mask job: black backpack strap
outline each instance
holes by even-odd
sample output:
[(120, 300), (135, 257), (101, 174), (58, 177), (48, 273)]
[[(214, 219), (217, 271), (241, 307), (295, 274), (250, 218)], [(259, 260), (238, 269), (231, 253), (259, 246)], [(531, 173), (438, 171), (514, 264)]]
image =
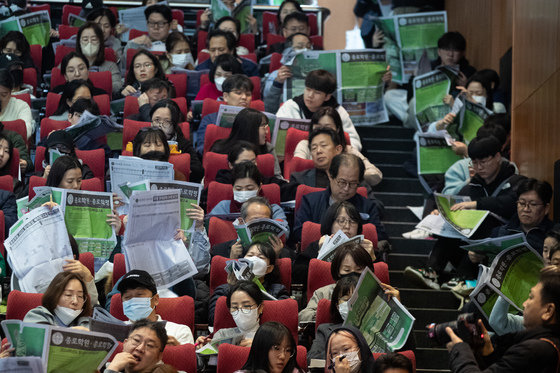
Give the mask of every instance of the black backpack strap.
[(560, 351), (556, 345), (552, 340), (545, 338), (540, 338), (540, 340), (544, 341), (552, 345), (556, 351), (557, 353), (557, 367), (556, 372), (559, 373), (560, 371)]

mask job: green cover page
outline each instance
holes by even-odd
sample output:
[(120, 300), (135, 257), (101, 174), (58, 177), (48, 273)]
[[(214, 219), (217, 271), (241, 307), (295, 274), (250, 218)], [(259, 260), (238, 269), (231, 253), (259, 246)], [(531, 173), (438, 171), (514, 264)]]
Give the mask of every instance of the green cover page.
[(192, 204), (198, 205), (200, 200), (200, 195), (202, 188), (201, 184), (177, 181), (169, 182), (150, 181), (150, 189), (155, 190), (178, 189), (180, 193), (181, 225), (181, 229), (186, 231), (192, 228), (193, 222), (186, 214), (186, 209), (190, 209)]
[(419, 174), (429, 175), (430, 174), (443, 174), (456, 162), (462, 158), (456, 154), (448, 144), (445, 138), (440, 136), (429, 133), (419, 134), (417, 142)]
[(414, 78), (413, 85), (415, 101), (415, 108), (417, 124), (420, 131), (425, 131), (430, 123), (442, 119), (451, 110), (450, 107), (443, 103), (443, 99), (449, 92), (451, 85), (449, 78), (443, 73), (439, 71), (433, 71), (431, 72)]
[(481, 210), (463, 210), (451, 211), (450, 207), (461, 201), (456, 201), (454, 196), (445, 195), (434, 193), (439, 212), (446, 221), (455, 229), (460, 233), (468, 237), (475, 233), (476, 230), (484, 220), (489, 213), (489, 211)]
[(47, 46), (50, 40), (50, 32), (51, 26), (50, 17), (48, 11), (44, 10), (45, 11), (36, 12), (23, 15), (18, 17), (18, 21), (20, 25), (22, 33), (24, 34), (29, 44), (38, 44), (43, 47)]
[(490, 112), (485, 108), (480, 105), (472, 103), (468, 100), (464, 100), (464, 105), (462, 109), (462, 113), (461, 117), (459, 130), (468, 144), (475, 137), (478, 130), (484, 124), (484, 120), (489, 116)]
[(290, 67), (293, 77), (286, 80), (284, 87), (284, 102), (303, 93), (305, 86), (304, 84), (305, 78), (309, 72), (319, 69), (323, 69), (328, 71), (336, 77), (337, 75), (337, 51), (306, 51), (295, 56), (295, 57)]

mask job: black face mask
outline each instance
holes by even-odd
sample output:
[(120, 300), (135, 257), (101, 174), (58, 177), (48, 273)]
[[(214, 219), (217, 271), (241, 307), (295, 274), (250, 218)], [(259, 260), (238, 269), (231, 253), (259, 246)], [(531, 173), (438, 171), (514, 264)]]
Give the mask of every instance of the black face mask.
[(166, 157), (165, 153), (160, 151), (150, 151), (140, 156), (140, 158), (147, 160), (165, 161), (164, 162), (168, 161), (168, 157)]
[(21, 69), (13, 69), (15, 70), (11, 70), (10, 72), (14, 81), (14, 87), (21, 87), (21, 86), (23, 82), (23, 70)]

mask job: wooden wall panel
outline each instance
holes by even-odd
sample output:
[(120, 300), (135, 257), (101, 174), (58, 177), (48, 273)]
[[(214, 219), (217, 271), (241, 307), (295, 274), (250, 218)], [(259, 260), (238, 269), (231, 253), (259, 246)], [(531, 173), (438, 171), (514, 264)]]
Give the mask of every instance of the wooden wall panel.
[(353, 29), (356, 22), (356, 18), (353, 12), (355, 1), (346, 0), (342, 1), (338, 0), (318, 0), (318, 5), (328, 8), (330, 11), (330, 15), (326, 20), (324, 24), (324, 50), (344, 49), (346, 45), (346, 35), (345, 31)]

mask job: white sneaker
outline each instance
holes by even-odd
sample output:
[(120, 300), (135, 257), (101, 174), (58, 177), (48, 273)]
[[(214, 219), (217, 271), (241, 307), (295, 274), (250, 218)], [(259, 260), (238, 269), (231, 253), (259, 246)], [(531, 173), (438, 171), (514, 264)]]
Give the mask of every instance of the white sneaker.
[(429, 237), (430, 233), (429, 232), (425, 230), (420, 228), (417, 228), (413, 230), (412, 231), (403, 233), (402, 236), (407, 239), (425, 239)]

